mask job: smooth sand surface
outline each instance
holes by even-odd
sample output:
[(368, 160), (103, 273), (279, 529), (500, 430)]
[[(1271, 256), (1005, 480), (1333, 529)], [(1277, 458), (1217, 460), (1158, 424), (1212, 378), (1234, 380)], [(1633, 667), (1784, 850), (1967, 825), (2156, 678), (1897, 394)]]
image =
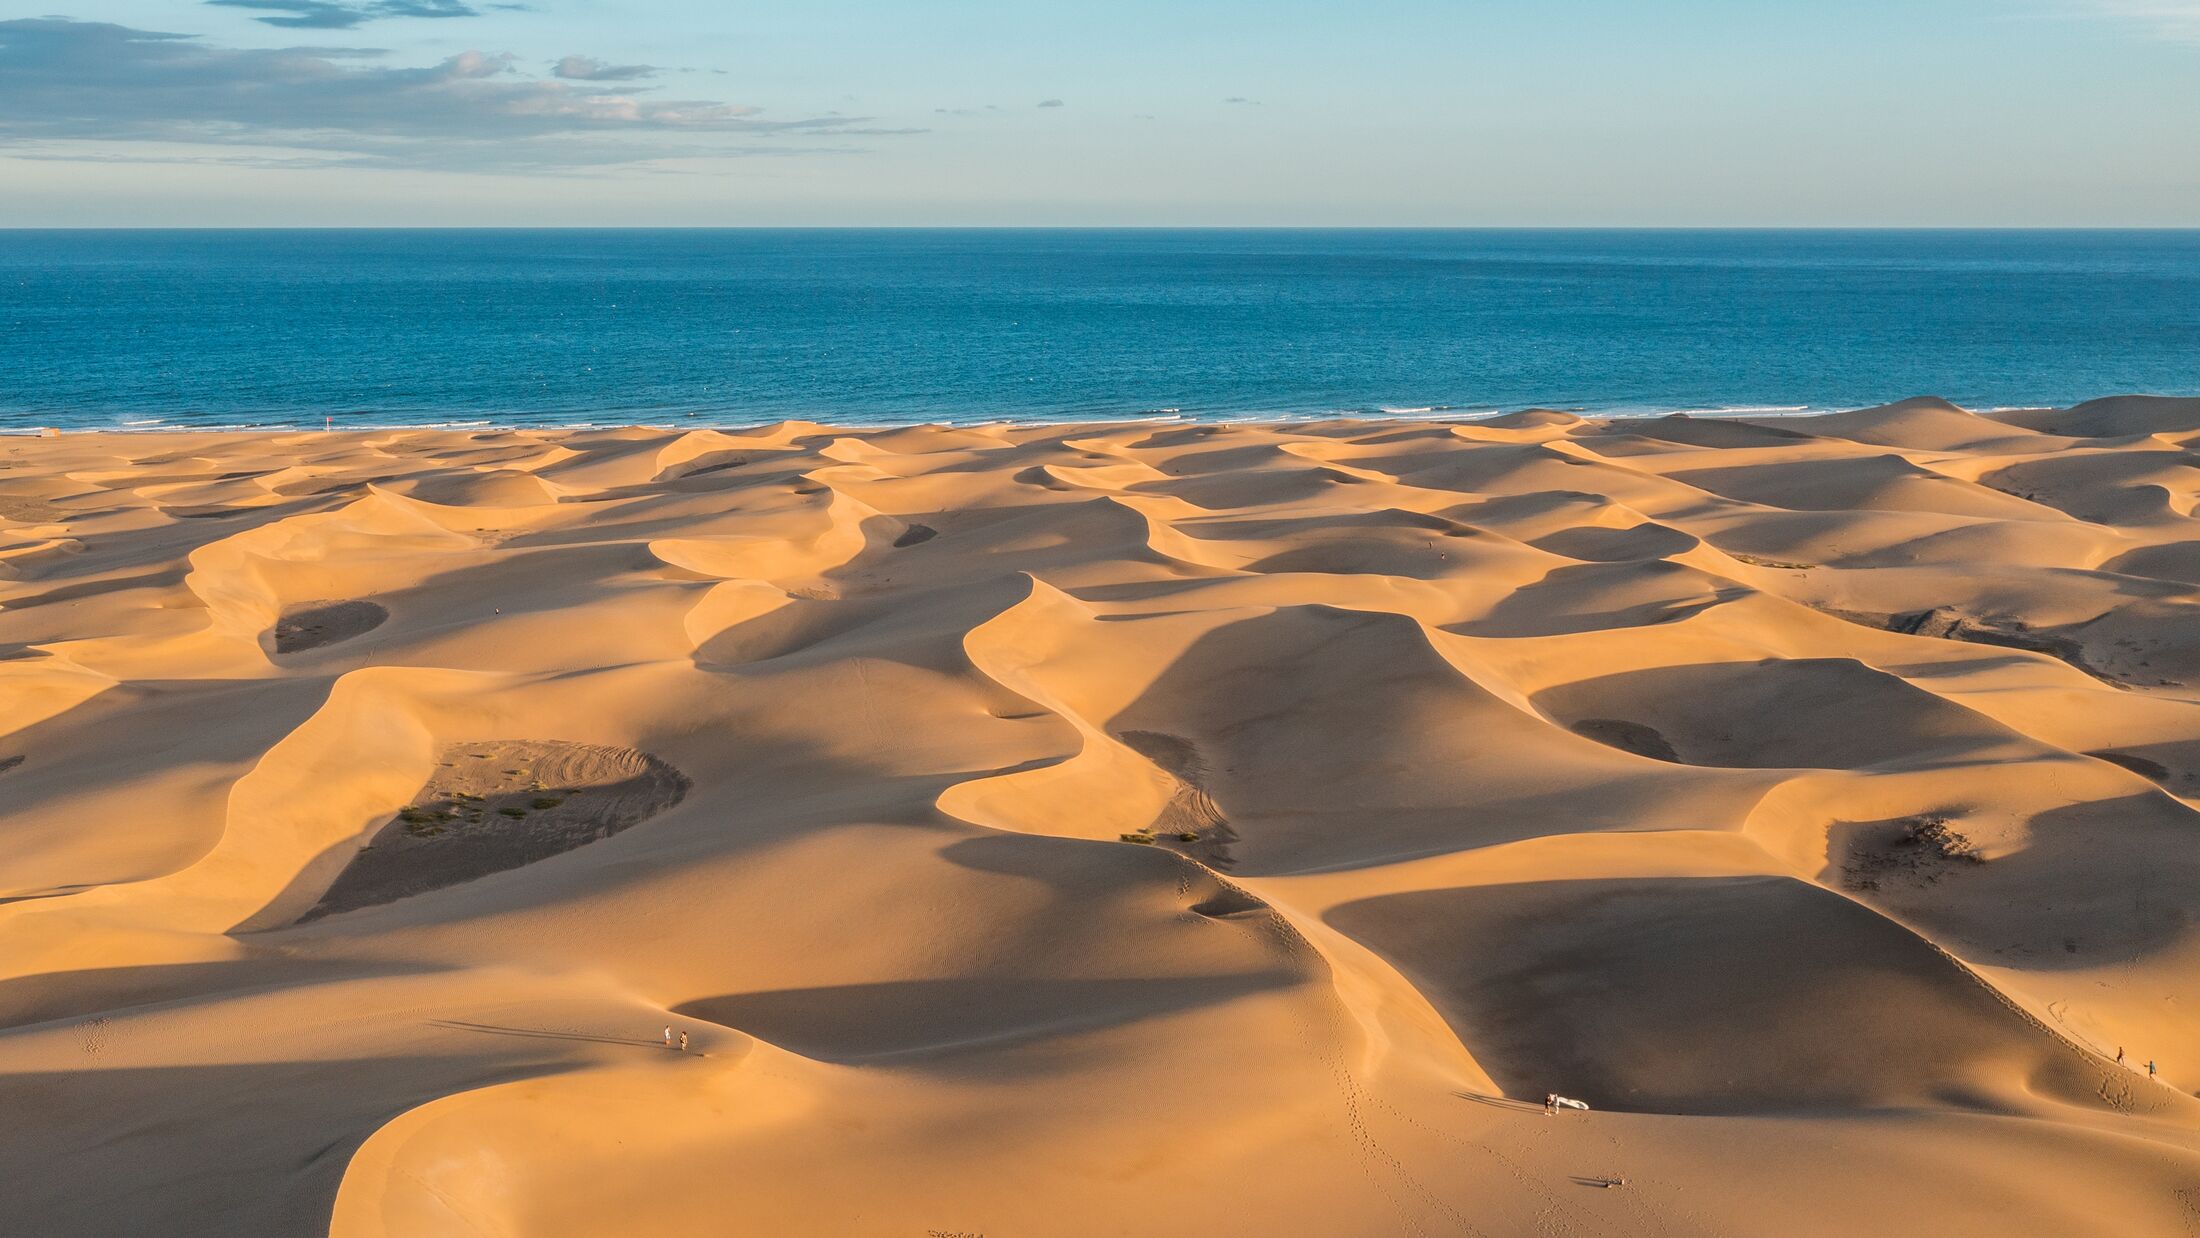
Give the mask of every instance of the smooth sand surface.
[[(711, 1235), (2193, 1235), (2200, 1209), (2200, 401), (2123, 399), (1986, 418), (1938, 401), (1763, 423), (1525, 413), (1487, 421), (929, 428), (97, 435), (0, 439), (0, 1227), (24, 1235), (660, 1236)], [(1593, 1107), (1546, 1117), (1549, 1091)]]

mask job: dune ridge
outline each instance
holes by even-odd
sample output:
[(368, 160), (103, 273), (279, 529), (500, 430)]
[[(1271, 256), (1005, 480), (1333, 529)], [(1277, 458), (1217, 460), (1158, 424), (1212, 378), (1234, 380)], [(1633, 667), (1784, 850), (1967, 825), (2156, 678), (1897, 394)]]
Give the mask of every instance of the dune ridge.
[[(0, 1095), (0, 1185), (24, 1232), (331, 1235), (860, 1234), (1507, 1234), (2192, 1233), (2200, 1222), (2200, 896), (2200, 402), (2130, 397), (1985, 417), (1932, 398), (1823, 417), (1593, 419), (1544, 410), (1485, 420), (949, 427), (95, 435), (0, 440)], [(1546, 1117), (1546, 1091), (1584, 1098), (1592, 1112)]]

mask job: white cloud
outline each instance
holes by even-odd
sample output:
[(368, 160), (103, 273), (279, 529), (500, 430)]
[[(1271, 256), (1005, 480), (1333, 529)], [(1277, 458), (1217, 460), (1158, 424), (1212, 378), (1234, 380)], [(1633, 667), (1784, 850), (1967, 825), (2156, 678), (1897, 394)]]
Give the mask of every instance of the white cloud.
[(466, 51), (424, 68), (386, 66), (381, 51), (353, 48), (236, 49), (209, 45), (191, 37), (60, 18), (0, 20), (0, 146), (135, 142), (286, 148), (381, 164), (422, 167), (550, 169), (724, 153), (748, 153), (777, 135), (848, 137), (908, 132), (871, 127), (867, 118), (834, 116), (770, 120), (755, 107), (716, 101), (661, 99), (632, 84), (614, 91), (590, 82), (522, 76), (511, 55)]

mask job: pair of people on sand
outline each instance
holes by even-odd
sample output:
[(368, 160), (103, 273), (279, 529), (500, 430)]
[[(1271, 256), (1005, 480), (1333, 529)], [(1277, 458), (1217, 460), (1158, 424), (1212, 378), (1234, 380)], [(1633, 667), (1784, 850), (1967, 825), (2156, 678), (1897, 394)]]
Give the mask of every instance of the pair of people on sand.
[[(2158, 1078), (2158, 1063), (2154, 1060), (2150, 1059), (2146, 1064), (2148, 1074), (2150, 1079)], [(2115, 1061), (2122, 1065), (2125, 1061), (2125, 1050), (2120, 1046)]]

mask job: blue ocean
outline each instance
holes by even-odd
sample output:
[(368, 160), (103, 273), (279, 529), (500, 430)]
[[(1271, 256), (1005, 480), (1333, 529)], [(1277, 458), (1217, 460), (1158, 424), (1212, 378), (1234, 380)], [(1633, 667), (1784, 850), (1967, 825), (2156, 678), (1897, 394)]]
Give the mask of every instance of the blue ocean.
[(2118, 392), (2200, 394), (2200, 231), (568, 230), (368, 231), (0, 231), (0, 428), (452, 424), (733, 424), (798, 417), (856, 423), (1173, 416), (1186, 419), (1400, 413), (1470, 414), (1538, 406), (1590, 411), (1795, 411), (1855, 407), (1931, 393), (1974, 407), (2062, 404)]

